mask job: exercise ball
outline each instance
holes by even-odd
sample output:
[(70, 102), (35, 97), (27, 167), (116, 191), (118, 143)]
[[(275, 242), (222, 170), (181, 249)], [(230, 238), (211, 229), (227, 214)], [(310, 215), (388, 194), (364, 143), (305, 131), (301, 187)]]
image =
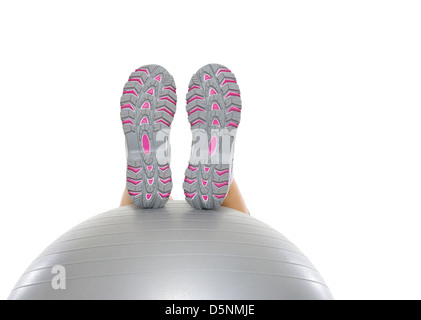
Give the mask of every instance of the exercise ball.
[[(9, 296), (11, 300), (42, 299), (66, 300), (81, 299), (182, 299), (203, 300), (302, 299), (332, 299), (331, 293), (316, 269), (298, 248), (277, 231), (255, 218), (232, 209), (222, 207), (216, 211), (200, 211), (193, 209), (184, 201), (169, 201), (164, 208), (153, 210), (127, 206), (98, 215), (73, 228), (54, 242), (33, 262), (22, 276)], [(63, 279), (53, 285), (61, 267)]]

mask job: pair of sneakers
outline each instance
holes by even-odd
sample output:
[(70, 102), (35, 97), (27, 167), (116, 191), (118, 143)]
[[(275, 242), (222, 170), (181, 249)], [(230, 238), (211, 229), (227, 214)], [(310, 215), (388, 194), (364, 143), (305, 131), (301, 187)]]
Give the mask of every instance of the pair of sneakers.
[[(183, 185), (187, 202), (196, 209), (216, 209), (222, 204), (228, 193), (232, 180), (232, 170), (235, 139), (241, 116), (241, 103), (240, 92), (235, 76), (226, 66), (211, 64), (202, 68), (192, 77), (187, 94), (187, 112), (193, 136), (192, 149), (189, 164), (185, 172), (185, 177)], [(164, 206), (170, 197), (173, 184), (170, 166), (170, 158), (171, 152), (169, 140), (171, 124), (175, 115), (177, 102), (176, 85), (173, 77), (164, 67), (157, 65), (147, 65), (135, 70), (124, 87), (121, 103), (121, 118), (126, 139), (127, 161), (127, 189), (130, 197), (134, 204), (142, 208), (159, 208)]]

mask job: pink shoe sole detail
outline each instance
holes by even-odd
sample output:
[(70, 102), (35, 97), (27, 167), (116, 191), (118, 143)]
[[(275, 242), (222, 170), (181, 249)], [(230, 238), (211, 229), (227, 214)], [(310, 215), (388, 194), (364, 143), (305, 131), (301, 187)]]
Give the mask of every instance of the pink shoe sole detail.
[(134, 179), (127, 178), (127, 181), (135, 185), (137, 185), (143, 182), (141, 181), (143, 180), (132, 180)]
[(174, 117), (175, 114), (168, 109), (169, 108), (167, 108), (165, 107), (161, 108), (155, 111), (157, 112), (162, 111), (167, 113)]
[(142, 145), (144, 153), (148, 155), (150, 154), (150, 143), (149, 138), (145, 133), (142, 137)]
[(147, 74), (149, 76), (150, 75), (148, 70), (147, 69), (143, 69), (142, 68), (134, 70), (137, 72), (143, 72)]
[(202, 180), (202, 184), (205, 188), (207, 186), (208, 182), (209, 181)]
[(225, 127), (230, 127), (230, 126), (238, 128), (238, 124), (231, 122)]
[(208, 200), (208, 196), (204, 196), (206, 195), (202, 196), (203, 199), (206, 203)]
[(215, 102), (212, 106), (212, 110), (220, 110), (220, 108), (218, 104), (216, 103)]
[(185, 192), (185, 196), (191, 199), (193, 199), (196, 195), (197, 193), (190, 194), (190, 193)]
[(149, 185), (152, 185), (154, 183), (154, 179), (149, 179), (147, 180)]
[(222, 171), (215, 170), (216, 173), (220, 176), (221, 176), (229, 172), (229, 169)]
[(152, 165), (148, 166), (147, 165), (147, 170), (150, 171), (152, 171), (153, 167)]
[(147, 118), (148, 117), (144, 117), (141, 121), (141, 124), (148, 124), (149, 122)]
[(176, 105), (176, 101), (175, 101), (172, 99), (168, 97), (162, 97), (160, 98), (159, 99), (159, 100), (164, 101), (168, 101), (175, 105)]
[(204, 75), (204, 80), (205, 82), (213, 78), (207, 74)]
[(194, 113), (199, 111), (204, 112), (206, 111), (201, 108), (197, 107), (196, 108), (189, 112), (188, 115), (190, 115)]
[(162, 171), (167, 171), (165, 170), (169, 169), (169, 165), (168, 165), (164, 167), (160, 167), (158, 168)]
[(223, 187), (224, 186), (229, 184), (229, 182), (219, 183), (214, 183), (216, 182), (212, 183), (219, 188)]
[(137, 174), (141, 169), (142, 171), (142, 168), (134, 168), (130, 166), (128, 166), (127, 169), (132, 171), (133, 172)]
[(123, 125), (126, 124), (130, 124), (134, 125), (134, 123), (130, 120), (126, 120), (122, 121)]
[(210, 168), (205, 166), (204, 169), (207, 174), (210, 170)]
[(226, 196), (226, 194), (222, 194), (224, 195), (215, 195), (213, 196), (219, 199), (225, 198)]
[(184, 181), (190, 184), (194, 183), (198, 180), (195, 180), (197, 179), (191, 180), (187, 178), (185, 178)]
[(199, 123), (205, 124), (205, 122), (201, 120), (198, 120), (196, 121), (192, 123), (191, 122), (191, 126), (193, 126)]
[(222, 73), (231, 73), (231, 70), (227, 69), (221, 69), (217, 72), (217, 76)]
[(218, 95), (217, 94), (216, 90), (212, 89), (210, 89), (209, 94), (210, 96), (214, 95)]
[(149, 89), (146, 93), (152, 95), (153, 97), (154, 93), (154, 89), (153, 88)]
[(215, 154), (217, 147), (217, 137), (213, 136), (215, 137), (212, 137), (209, 145), (209, 155), (212, 156)]
[(187, 101), (187, 105), (188, 104), (196, 100), (203, 100), (205, 99), (201, 97), (196, 95), (197, 96), (192, 97), (191, 99)]
[(161, 179), (159, 179), (161, 183), (162, 182), (163, 184), (167, 184), (171, 182), (172, 182), (172, 178), (168, 178), (167, 180)]
[(195, 168), (190, 165), (189, 164), (188, 168), (193, 171), (195, 171), (199, 168)]
[(141, 79), (139, 78), (135, 78), (127, 80), (131, 82), (136, 82), (141, 83), (139, 84), (143, 86), (143, 83)]
[(147, 194), (146, 196), (147, 200), (150, 200), (151, 199), (153, 195), (151, 194)]
[(231, 107), (227, 113), (230, 113), (236, 111), (237, 112), (241, 112), (241, 109), (240, 109), (236, 107)]
[(230, 79), (225, 79), (223, 83), (222, 82), (221, 87), (225, 86), (227, 83), (237, 83), (237, 81)]
[(172, 87), (168, 86), (170, 87), (164, 87), (163, 90), (169, 90), (174, 92), (175, 93), (176, 93), (176, 89)]
[(166, 198), (170, 197), (171, 193), (168, 193), (164, 194), (159, 192), (158, 194), (159, 194), (161, 198)]
[(132, 94), (136, 96), (137, 98), (138, 94), (133, 90), (126, 90), (128, 91), (124, 91), (123, 94), (123, 95), (126, 94)]
[(133, 105), (132, 107), (130, 104), (125, 104), (121, 106), (121, 109), (132, 109), (130, 110), (134, 111)]
[(169, 127), (170, 127), (170, 123), (169, 123), (166, 121), (162, 119), (158, 120), (155, 122), (155, 124), (162, 123)]
[(144, 103), (141, 108), (144, 109), (150, 109), (150, 105), (148, 101), (144, 102)]
[(133, 196), (137, 196), (141, 194), (140, 192), (136, 192), (128, 191), (129, 195)]
[(242, 96), (240, 94), (233, 92), (230, 91), (225, 97), (225, 99), (226, 99), (232, 96), (238, 97)]
[(162, 78), (159, 74), (156, 78), (155, 76), (155, 80), (158, 80), (156, 81), (161, 82)]
[(220, 124), (218, 120), (216, 119), (214, 119), (212, 123), (212, 125), (214, 125), (220, 127)]
[(195, 89), (200, 89), (202, 88), (196, 85), (192, 85), (194, 86), (190, 87), (188, 91), (190, 92), (191, 91)]

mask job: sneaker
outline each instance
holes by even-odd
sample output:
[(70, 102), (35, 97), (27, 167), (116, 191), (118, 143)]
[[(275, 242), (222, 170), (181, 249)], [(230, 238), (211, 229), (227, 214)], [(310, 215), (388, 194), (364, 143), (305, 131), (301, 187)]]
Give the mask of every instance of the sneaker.
[(165, 68), (157, 65), (148, 65), (137, 69), (130, 76), (124, 87), (121, 99), (121, 118), (126, 139), (127, 167), (127, 189), (132, 202), (137, 206), (143, 208), (162, 208), (168, 200), (172, 189), (172, 181), (170, 165), (170, 146), (169, 141), (170, 129), (176, 110), (176, 86), (173, 78)]
[(192, 150), (188, 168), (185, 173), (185, 180), (183, 185), (187, 202), (196, 209), (216, 209), (222, 204), (228, 193), (232, 181), (233, 159), (236, 133), (240, 122), (242, 108), (241, 103), (240, 91), (234, 74), (225, 66), (214, 64), (210, 64), (200, 69), (191, 79), (187, 96), (187, 112), (193, 135)]

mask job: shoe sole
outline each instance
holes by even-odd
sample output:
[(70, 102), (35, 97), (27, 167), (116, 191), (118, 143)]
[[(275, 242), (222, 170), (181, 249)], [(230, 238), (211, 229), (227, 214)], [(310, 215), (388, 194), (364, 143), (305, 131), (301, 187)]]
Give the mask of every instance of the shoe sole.
[[(232, 176), (232, 165), (236, 132), (241, 119), (241, 102), (240, 91), (234, 74), (226, 66), (215, 64), (210, 64), (200, 69), (191, 79), (187, 96), (187, 112), (193, 135), (192, 151), (189, 165), (185, 173), (185, 180), (183, 185), (187, 202), (196, 209), (216, 209), (222, 204), (228, 193)], [(206, 144), (198, 143), (198, 137), (206, 137)], [(202, 155), (197, 160), (197, 156), (202, 151)]]
[(138, 68), (131, 74), (128, 81), (125, 85), (121, 99), (121, 118), (126, 139), (127, 161), (127, 189), (132, 202), (140, 208), (158, 208), (163, 207), (170, 197), (172, 186), (172, 181), (170, 165), (170, 154), (169, 137), (170, 129), (176, 110), (177, 97), (176, 92), (176, 86), (173, 78), (165, 68), (157, 65), (149, 65)]

